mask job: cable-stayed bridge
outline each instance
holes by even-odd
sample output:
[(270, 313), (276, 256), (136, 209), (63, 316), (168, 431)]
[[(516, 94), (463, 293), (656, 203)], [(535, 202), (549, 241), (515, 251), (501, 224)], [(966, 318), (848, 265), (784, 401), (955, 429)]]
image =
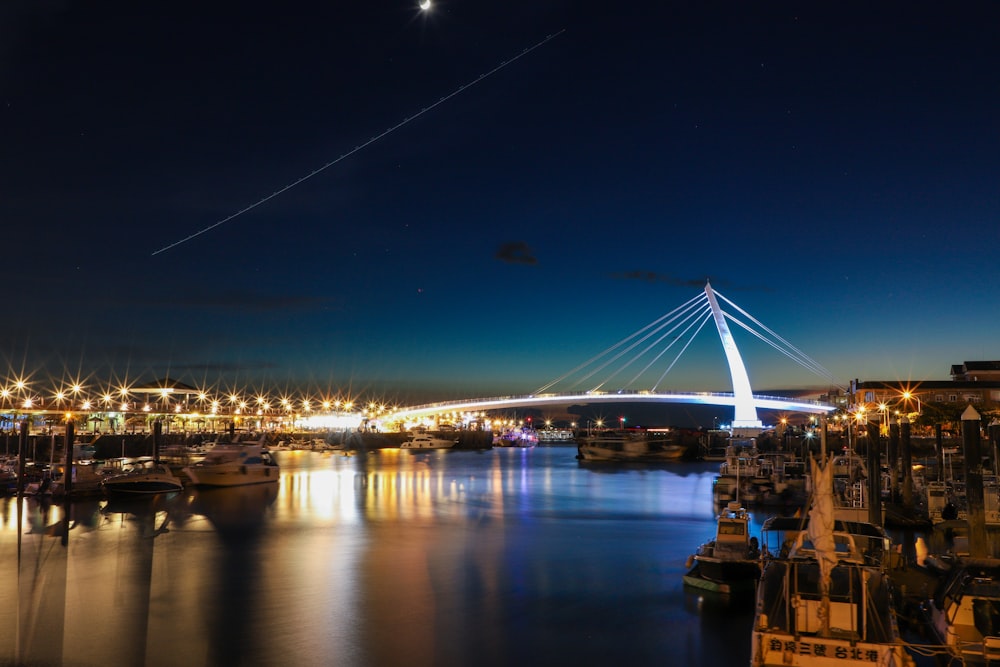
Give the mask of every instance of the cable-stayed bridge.
[[(447, 412), (462, 412), (592, 403), (673, 403), (732, 406), (734, 410), (733, 428), (761, 428), (758, 409), (780, 410), (822, 415), (834, 410), (835, 406), (817, 401), (753, 394), (746, 368), (729, 326), (734, 324), (834, 386), (843, 387), (828, 370), (706, 283), (704, 290), (688, 301), (530, 394), (450, 401), (402, 408), (394, 414), (399, 419), (414, 419)], [(733, 392), (687, 392), (658, 389), (693, 340), (710, 322), (714, 323), (722, 344), (732, 381)], [(724, 310), (720, 302), (725, 303), (733, 312)], [(641, 383), (646, 383), (645, 388), (636, 388)]]

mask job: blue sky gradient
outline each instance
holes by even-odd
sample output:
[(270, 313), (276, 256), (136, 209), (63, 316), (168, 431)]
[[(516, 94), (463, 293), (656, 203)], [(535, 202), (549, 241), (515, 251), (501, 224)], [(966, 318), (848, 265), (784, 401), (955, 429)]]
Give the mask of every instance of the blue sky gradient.
[[(997, 276), (1000, 61), (996, 3), (876, 3), (635, 3), (619, 8), (596, 2), (438, 2), (428, 15), (407, 2), (179, 3), (150, 7), (115, 1), (93, 5), (15, 1), (0, 8), (0, 131), (6, 154), (0, 168), (7, 320), (1, 353), (11, 376), (29, 370), (47, 377), (182, 377), (194, 382), (347, 387), (411, 400), (530, 392), (698, 294), (706, 280), (841, 379), (943, 379), (954, 362), (999, 358)], [(332, 160), (561, 29), (566, 32), (379, 141), (261, 206), (162, 254), (151, 253), (213, 224)], [(668, 376), (670, 389), (727, 391), (729, 384), (719, 337), (706, 329)], [(756, 391), (829, 384), (736, 331)]]

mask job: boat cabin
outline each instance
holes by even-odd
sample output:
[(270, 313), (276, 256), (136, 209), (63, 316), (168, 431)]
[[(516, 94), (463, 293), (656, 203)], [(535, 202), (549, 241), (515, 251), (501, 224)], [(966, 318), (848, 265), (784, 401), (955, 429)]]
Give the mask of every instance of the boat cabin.
[(750, 518), (746, 510), (736, 501), (731, 501), (720, 514), (717, 521), (716, 537), (714, 545), (714, 556), (724, 559), (727, 555), (740, 558), (746, 557), (749, 542)]
[[(834, 523), (834, 537), (839, 560), (859, 563), (884, 569), (888, 567), (891, 550), (890, 538), (883, 528), (870, 523), (849, 521), (838, 519)], [(815, 557), (815, 549), (808, 537), (808, 517), (770, 517), (762, 526), (763, 548), (766, 554), (781, 557)]]

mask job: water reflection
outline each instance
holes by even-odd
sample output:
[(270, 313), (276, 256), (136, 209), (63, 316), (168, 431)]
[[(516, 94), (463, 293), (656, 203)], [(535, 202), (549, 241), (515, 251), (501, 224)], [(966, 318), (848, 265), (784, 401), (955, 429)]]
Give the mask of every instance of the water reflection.
[(571, 447), (480, 452), (387, 450), (351, 457), (311, 452), (280, 452), (281, 483), (225, 489), (197, 490), (131, 502), (92, 501), (46, 507), (30, 501), (0, 498), (0, 556), (8, 563), (19, 562), (16, 586), (0, 587), (0, 622), (16, 636), (0, 633), (0, 661), (56, 664), (209, 665), (225, 664), (452, 665), (563, 662), (641, 664), (669, 656), (684, 665), (748, 662), (749, 629), (685, 594), (681, 581), (686, 557), (713, 533), (715, 512), (710, 492), (715, 466), (630, 467), (613, 470), (580, 465)]
[(253, 610), (257, 608), (264, 574), (259, 545), (264, 530), (266, 513), (277, 498), (278, 484), (261, 484), (234, 488), (199, 489), (191, 503), (192, 513), (204, 516), (210, 521), (220, 539), (221, 545), (217, 552), (215, 565), (206, 565), (207, 569), (214, 572), (206, 592), (210, 599), (217, 601), (208, 623), (208, 657), (210, 664), (245, 664), (258, 650), (257, 643), (266, 638), (251, 631)]

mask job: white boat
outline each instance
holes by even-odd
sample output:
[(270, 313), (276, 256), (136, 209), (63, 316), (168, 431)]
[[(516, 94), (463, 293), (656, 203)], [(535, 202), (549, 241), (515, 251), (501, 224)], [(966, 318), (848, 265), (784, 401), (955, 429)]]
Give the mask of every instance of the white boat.
[(412, 436), (410, 440), (403, 442), (400, 446), (401, 449), (447, 449), (454, 448), (458, 443), (458, 439), (449, 439), (436, 437), (426, 433), (417, 433)]
[(493, 438), (493, 445), (497, 447), (513, 447), (528, 448), (536, 446), (539, 440), (538, 433), (533, 428), (527, 427), (515, 428), (508, 429)]
[(655, 462), (681, 459), (687, 451), (685, 447), (665, 438), (649, 438), (643, 433), (615, 433), (617, 434), (588, 436), (578, 439), (578, 459), (588, 461), (612, 461)]
[(684, 584), (720, 593), (753, 592), (760, 576), (760, 556), (758, 539), (750, 535), (750, 516), (738, 501), (732, 501), (725, 506), (718, 516), (715, 538), (701, 545), (688, 562), (689, 571), (683, 577)]
[(1000, 661), (1000, 559), (960, 557), (952, 564), (946, 577), (925, 605), (929, 629), (936, 641), (945, 646), (950, 654), (952, 664), (994, 664)]
[(225, 443), (216, 445), (206, 453), (203, 460), (184, 468), (184, 472), (196, 486), (219, 486), (223, 487), (278, 482), (280, 468), (266, 449), (260, 444)]
[(832, 486), (833, 466), (828, 463), (823, 469), (813, 462), (814, 496), (808, 518), (774, 517), (765, 522), (762, 532), (765, 561), (757, 588), (756, 607), (751, 642), (751, 667), (819, 667), (850, 664), (874, 664), (906, 667), (916, 664), (905, 649), (898, 630), (888, 569), (891, 544), (884, 530), (874, 524), (835, 520)]
[(179, 491), (183, 489), (183, 484), (180, 479), (175, 476), (168, 465), (154, 461), (150, 461), (142, 465), (135, 466), (132, 470), (108, 476), (101, 481), (101, 486), (107, 494), (130, 495), (152, 495)]

